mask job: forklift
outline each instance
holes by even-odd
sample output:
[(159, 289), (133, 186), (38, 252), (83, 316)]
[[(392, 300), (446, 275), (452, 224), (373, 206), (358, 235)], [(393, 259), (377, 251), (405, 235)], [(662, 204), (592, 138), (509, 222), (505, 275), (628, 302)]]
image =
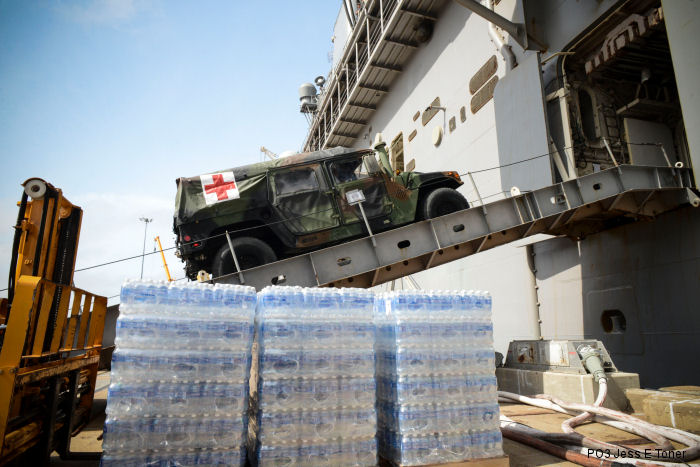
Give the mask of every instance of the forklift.
[(99, 459), (99, 453), (77, 453), (70, 450), (71, 437), (81, 430), (90, 420), (103, 335), (107, 298), (74, 287), (73, 278), (83, 210), (67, 200), (60, 189), (39, 178), (32, 178), (24, 182), (15, 230), (6, 298), (0, 300), (0, 465), (17, 465), (29, 462), (33, 465), (47, 465), (53, 451), (57, 451), (62, 459)]

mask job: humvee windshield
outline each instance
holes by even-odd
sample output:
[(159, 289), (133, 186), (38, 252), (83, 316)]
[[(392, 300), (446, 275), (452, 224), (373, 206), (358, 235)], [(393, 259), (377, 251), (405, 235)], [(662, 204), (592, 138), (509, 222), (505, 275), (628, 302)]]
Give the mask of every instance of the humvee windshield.
[(361, 179), (368, 178), (371, 174), (375, 174), (380, 171), (379, 166), (373, 154), (364, 156), (362, 159), (358, 158), (332, 162), (329, 166), (334, 183), (339, 184)]

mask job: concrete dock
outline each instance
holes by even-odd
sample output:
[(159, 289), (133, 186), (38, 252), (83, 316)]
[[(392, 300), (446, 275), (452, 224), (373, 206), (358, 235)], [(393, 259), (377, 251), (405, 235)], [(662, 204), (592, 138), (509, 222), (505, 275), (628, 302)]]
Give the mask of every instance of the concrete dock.
[[(109, 381), (109, 371), (102, 371), (98, 375), (92, 419), (88, 426), (72, 439), (71, 448), (72, 452), (101, 452), (102, 448), (101, 438), (105, 417), (105, 411)], [(554, 432), (559, 432), (561, 424), (568, 416), (548, 410), (521, 404), (501, 404), (501, 413), (514, 420), (542, 430)], [(503, 446), (505, 453), (509, 458), (511, 466), (571, 466), (576, 465), (519, 443), (504, 438)], [(623, 431), (597, 423), (590, 423), (577, 427), (577, 431), (585, 435), (633, 448), (640, 449), (651, 446), (646, 440)], [(60, 467), (99, 467), (99, 461), (63, 461), (55, 452), (51, 459), (51, 466)], [(697, 465), (700, 461), (695, 461), (691, 463)]]

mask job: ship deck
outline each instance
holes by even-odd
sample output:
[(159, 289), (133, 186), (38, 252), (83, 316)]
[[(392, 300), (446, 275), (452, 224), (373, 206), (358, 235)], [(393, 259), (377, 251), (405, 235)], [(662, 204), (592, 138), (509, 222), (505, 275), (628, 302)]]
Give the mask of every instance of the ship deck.
[[(570, 416), (542, 408), (516, 403), (500, 403), (501, 413), (515, 421), (543, 431), (554, 432), (561, 432), (560, 424)], [(576, 427), (577, 432), (589, 437), (642, 451), (646, 448), (654, 449), (654, 445), (645, 439), (629, 433), (600, 423), (593, 422)], [(512, 440), (504, 439), (504, 453), (509, 456), (511, 466), (573, 466), (578, 464), (566, 461)], [(680, 449), (685, 447), (673, 442), (675, 448)], [(700, 459), (690, 462), (692, 465), (700, 464)], [(604, 458), (601, 460), (612, 460)]]
[[(72, 440), (71, 450), (81, 452), (101, 452), (102, 442), (101, 438), (105, 415), (104, 411), (107, 398), (107, 388), (109, 384), (109, 371), (101, 371), (98, 377), (92, 422)], [(501, 413), (513, 420), (544, 431), (561, 432), (560, 425), (569, 416), (548, 410), (523, 404), (513, 403), (501, 403)], [(503, 447), (511, 466), (573, 466), (578, 464), (566, 461), (515, 441), (504, 439)], [(647, 440), (623, 431), (598, 423), (593, 422), (577, 427), (579, 433), (601, 440), (640, 450), (654, 447)], [(55, 453), (51, 459), (51, 465), (55, 467), (99, 467), (99, 461), (62, 461)], [(694, 460), (691, 464), (700, 464), (700, 460)], [(478, 466), (477, 462), (468, 465)], [(683, 446), (673, 444), (679, 449)]]

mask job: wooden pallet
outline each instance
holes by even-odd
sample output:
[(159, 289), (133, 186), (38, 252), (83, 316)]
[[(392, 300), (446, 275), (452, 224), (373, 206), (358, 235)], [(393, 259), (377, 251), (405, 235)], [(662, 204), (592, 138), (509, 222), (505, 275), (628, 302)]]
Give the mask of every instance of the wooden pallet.
[[(429, 464), (418, 466), (421, 467), (509, 467), (509, 459), (507, 455), (497, 457), (478, 459), (471, 459), (457, 462), (453, 462), (437, 464)], [(404, 467), (402, 466), (398, 466), (392, 462), (381, 457), (379, 459), (379, 467)]]

